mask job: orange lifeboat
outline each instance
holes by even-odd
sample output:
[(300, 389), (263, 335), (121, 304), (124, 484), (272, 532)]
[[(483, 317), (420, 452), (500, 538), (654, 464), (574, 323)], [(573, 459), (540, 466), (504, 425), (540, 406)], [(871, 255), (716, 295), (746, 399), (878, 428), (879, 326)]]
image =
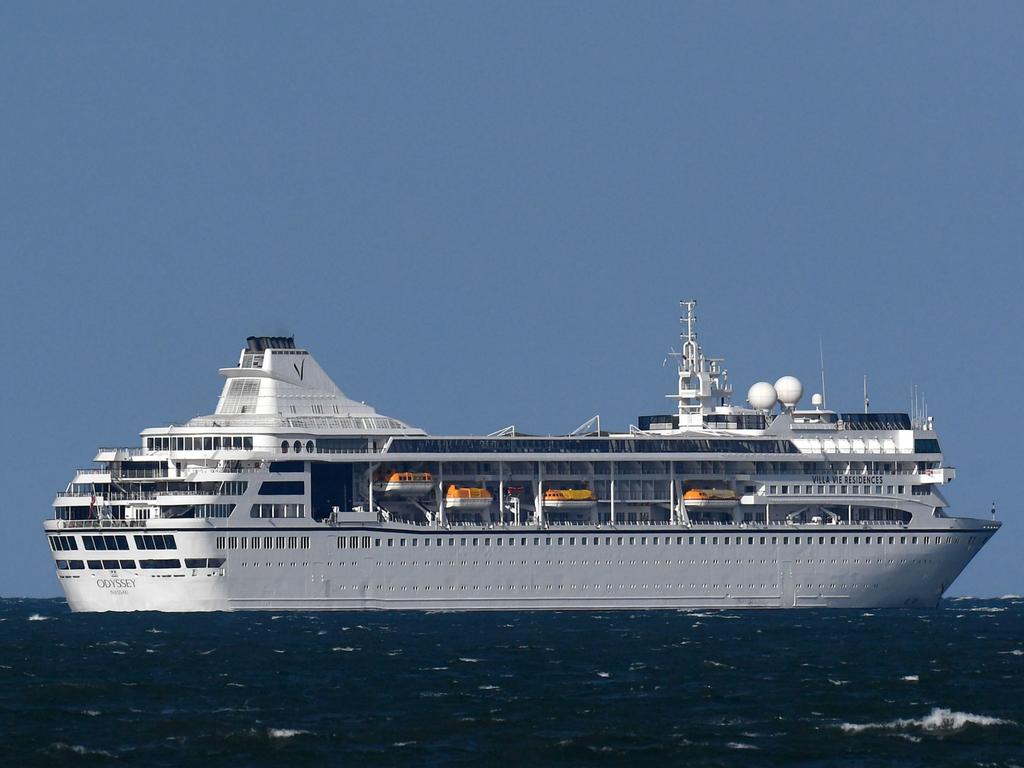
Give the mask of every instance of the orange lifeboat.
[(547, 507), (554, 508), (584, 508), (594, 506), (597, 500), (593, 491), (589, 489), (549, 489), (544, 492), (543, 504)]
[(737, 495), (733, 490), (720, 489), (700, 488), (687, 490), (683, 496), (683, 502), (686, 507), (698, 509), (704, 508), (717, 509), (731, 508), (737, 505), (738, 499)]
[(486, 488), (476, 487), (459, 487), (451, 484), (446, 492), (445, 506), (450, 509), (473, 510), (487, 509), (492, 501), (492, 495)]
[(417, 497), (424, 495), (433, 489), (433, 478), (430, 472), (396, 472), (389, 473), (373, 485), (375, 490), (386, 495), (395, 496)]

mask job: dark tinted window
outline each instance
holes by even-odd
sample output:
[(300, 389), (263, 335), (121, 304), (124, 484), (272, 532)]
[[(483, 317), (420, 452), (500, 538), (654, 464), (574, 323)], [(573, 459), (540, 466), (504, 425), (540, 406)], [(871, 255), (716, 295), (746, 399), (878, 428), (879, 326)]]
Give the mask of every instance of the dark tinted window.
[(139, 561), (139, 565), (141, 569), (167, 569), (180, 568), (181, 566), (180, 561), (176, 559), (144, 559)]
[(261, 495), (302, 495), (304, 492), (304, 481), (267, 481), (262, 483), (258, 493)]
[(841, 413), (840, 417), (846, 429), (857, 430), (911, 430), (911, 422), (908, 414), (900, 413)]
[(270, 473), (285, 473), (304, 472), (304, 461), (279, 461), (270, 463)]

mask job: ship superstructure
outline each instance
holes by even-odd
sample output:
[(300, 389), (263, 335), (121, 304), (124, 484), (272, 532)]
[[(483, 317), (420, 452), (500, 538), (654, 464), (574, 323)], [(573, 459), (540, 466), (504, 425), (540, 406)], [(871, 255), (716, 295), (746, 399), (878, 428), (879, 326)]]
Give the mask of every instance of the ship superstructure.
[(791, 375), (750, 387), (746, 406), (731, 404), (731, 387), (721, 360), (706, 357), (697, 340), (695, 302), (684, 300), (675, 413), (643, 416), (625, 433), (604, 432), (597, 418), (567, 436), (526, 436), (511, 427), (486, 436), (433, 436), (347, 397), (292, 337), (249, 337), (236, 366), (219, 371), (226, 379), (214, 414), (176, 426), (145, 429), (140, 447), (98, 449), (92, 468), (81, 469), (54, 502), (54, 517), (43, 524), (61, 585), (73, 610), (113, 610), (558, 609), (933, 606), (1000, 523), (950, 514), (940, 488), (956, 475), (944, 464), (933, 421), (901, 414), (828, 411), (819, 393), (802, 410), (803, 385)]

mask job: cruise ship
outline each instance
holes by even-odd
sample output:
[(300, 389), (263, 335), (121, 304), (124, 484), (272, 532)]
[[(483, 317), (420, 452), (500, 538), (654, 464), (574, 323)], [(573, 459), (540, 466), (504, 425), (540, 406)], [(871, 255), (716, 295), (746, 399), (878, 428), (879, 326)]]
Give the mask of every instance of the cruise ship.
[(235, 366), (219, 370), (225, 381), (214, 413), (183, 424), (144, 429), (138, 446), (102, 448), (57, 497), (44, 528), (60, 585), (73, 611), (93, 611), (686, 609), (932, 607), (999, 527), (998, 521), (951, 514), (941, 490), (956, 474), (945, 465), (932, 418), (913, 413), (843, 412), (828, 409), (820, 392), (802, 408), (803, 385), (792, 375), (750, 386), (745, 405), (735, 405), (723, 360), (706, 357), (697, 338), (695, 301), (683, 301), (673, 413), (641, 416), (626, 432), (604, 432), (597, 417), (566, 435), (527, 435), (509, 427), (485, 436), (434, 436), (345, 395), (309, 353), (289, 337), (249, 336)]

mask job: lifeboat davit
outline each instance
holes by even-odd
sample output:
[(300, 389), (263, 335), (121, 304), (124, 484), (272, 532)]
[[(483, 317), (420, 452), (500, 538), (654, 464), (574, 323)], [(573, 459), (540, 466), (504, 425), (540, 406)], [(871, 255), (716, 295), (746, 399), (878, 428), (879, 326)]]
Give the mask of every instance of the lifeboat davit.
[(544, 492), (543, 504), (547, 507), (554, 508), (584, 508), (594, 506), (597, 500), (593, 491), (589, 489), (549, 489)]
[(486, 488), (474, 487), (460, 487), (453, 485), (446, 491), (445, 506), (450, 509), (473, 510), (485, 509), (491, 505), (492, 495)]
[(374, 484), (374, 490), (386, 495), (397, 496), (416, 497), (424, 495), (433, 489), (433, 478), (430, 472), (393, 472)]
[(738, 501), (737, 495), (733, 490), (717, 489), (692, 489), (685, 492), (682, 499), (687, 508), (698, 508), (721, 509), (735, 507)]

